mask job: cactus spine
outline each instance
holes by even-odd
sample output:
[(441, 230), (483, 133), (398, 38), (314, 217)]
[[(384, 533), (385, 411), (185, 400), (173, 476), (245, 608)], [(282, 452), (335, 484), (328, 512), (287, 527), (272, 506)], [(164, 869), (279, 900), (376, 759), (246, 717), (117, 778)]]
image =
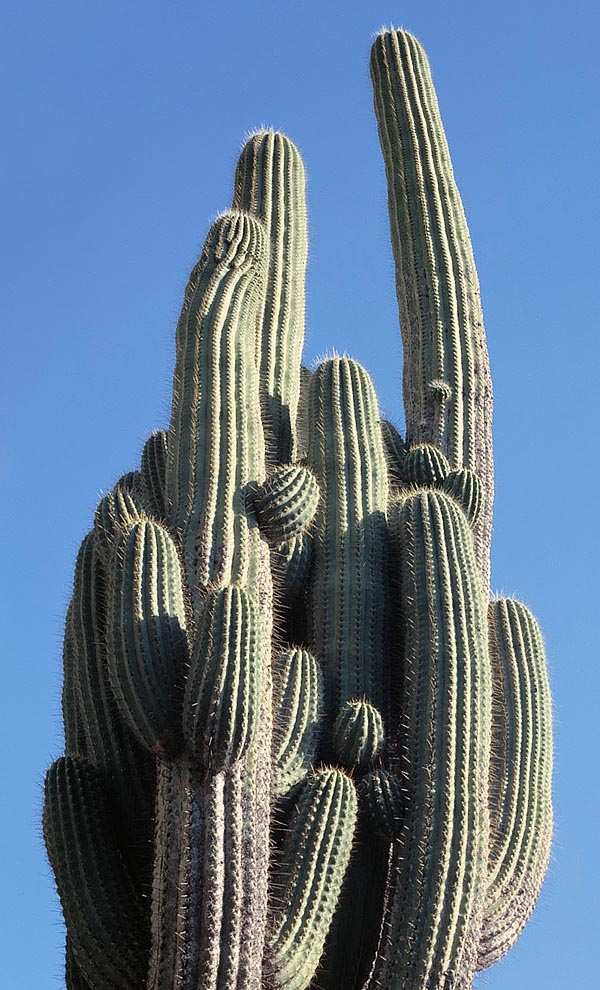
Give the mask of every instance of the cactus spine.
[(492, 500), (491, 388), (475, 266), (425, 54), (412, 36), (391, 30), (375, 40), (371, 62), (377, 115), (386, 168), (404, 352), (407, 441), (381, 415), (367, 370), (348, 357), (331, 357), (311, 373), (301, 365), (307, 234), (303, 163), (291, 140), (270, 130), (251, 135), (236, 169), (233, 209), (217, 218), (189, 280), (178, 325), (171, 422), (147, 440), (138, 471), (128, 472), (99, 504), (95, 525), (80, 547), (65, 628), (63, 706), (66, 753), (47, 772), (43, 830), (67, 924), (66, 990), (469, 990), (474, 975), (507, 952), (531, 914), (547, 866), (551, 835), (551, 706), (541, 633), (530, 611), (510, 598), (487, 601)]

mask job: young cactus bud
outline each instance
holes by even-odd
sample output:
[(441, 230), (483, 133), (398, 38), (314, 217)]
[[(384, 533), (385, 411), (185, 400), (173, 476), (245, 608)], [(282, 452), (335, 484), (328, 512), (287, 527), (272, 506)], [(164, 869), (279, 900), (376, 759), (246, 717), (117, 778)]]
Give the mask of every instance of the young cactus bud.
[(482, 509), (483, 501), (483, 495), (481, 483), (477, 475), (466, 468), (448, 473), (442, 485), (442, 489), (450, 495), (459, 503), (472, 527), (477, 523)]
[(257, 488), (254, 495), (253, 504), (260, 527), (271, 544), (277, 544), (299, 538), (308, 531), (314, 519), (319, 500), (319, 491), (316, 479), (309, 469), (301, 465), (285, 465), (270, 473), (264, 484)]
[(436, 487), (441, 485), (451, 469), (448, 460), (440, 449), (430, 444), (421, 444), (411, 447), (406, 456), (405, 465), (406, 477), (411, 483), (420, 487)]
[(259, 614), (256, 603), (244, 589), (233, 586), (208, 593), (202, 607), (196, 630), (196, 638), (186, 685), (183, 710), (183, 727), (185, 740), (191, 752), (202, 767), (213, 774), (228, 769), (245, 755), (255, 739), (258, 727), (262, 676)]
[(366, 767), (379, 754), (384, 742), (384, 730), (382, 718), (377, 708), (365, 700), (348, 701), (341, 709), (335, 721), (333, 733), (333, 743), (335, 751), (343, 764), (349, 769), (355, 766)]
[(400, 780), (394, 773), (381, 769), (377, 769), (366, 774), (361, 781), (358, 789), (359, 799), (373, 832), (378, 836), (386, 841), (390, 842), (399, 837), (405, 811), (405, 801)]

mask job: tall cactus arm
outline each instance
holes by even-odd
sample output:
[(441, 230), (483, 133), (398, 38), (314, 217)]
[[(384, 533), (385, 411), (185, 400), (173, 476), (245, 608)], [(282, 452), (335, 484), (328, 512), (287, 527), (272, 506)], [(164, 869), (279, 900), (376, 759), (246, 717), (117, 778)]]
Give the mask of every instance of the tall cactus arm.
[(236, 169), (233, 208), (243, 210), (255, 216), (265, 224), (271, 247), (266, 289), (266, 302), (262, 326), (258, 340), (261, 386), (263, 393), (263, 416), (269, 465), (288, 462), (299, 456), (296, 426), (300, 388), (300, 361), (304, 338), (305, 277), (308, 247), (304, 165), (295, 145), (283, 134), (269, 130), (255, 133), (244, 146)]
[(269, 941), (271, 982), (279, 990), (306, 990), (314, 976), (338, 899), (350, 855), (357, 814), (356, 792), (352, 780), (339, 770), (326, 769), (315, 772), (304, 787), (295, 816), (290, 823), (277, 873), (276, 912), (273, 931)]
[(74, 757), (63, 757), (53, 764), (46, 777), (43, 828), (48, 855), (54, 872), (69, 934), (69, 953), (83, 977), (96, 990), (138, 990), (144, 985), (147, 963), (147, 925), (145, 916), (128, 875), (114, 833), (114, 827), (101, 775), (87, 761)]
[(478, 968), (483, 969), (502, 957), (515, 942), (532, 912), (542, 884), (549, 860), (552, 830), (551, 781), (552, 753), (552, 719), (550, 694), (543, 643), (538, 624), (529, 610), (520, 602), (510, 599), (495, 599), (489, 605), (489, 631), (493, 681), (493, 729), (490, 774), (490, 823), (491, 829), (487, 895), (478, 955)]
[(153, 762), (149, 755), (129, 732), (118, 714), (109, 679), (106, 640), (106, 612), (107, 582), (105, 570), (98, 552), (96, 533), (92, 530), (83, 540), (76, 562), (73, 596), (70, 609), (73, 657), (71, 661), (77, 694), (77, 706), (85, 732), (85, 747), (77, 752), (107, 774), (118, 809), (123, 831), (122, 840), (135, 858), (140, 851), (146, 857), (145, 845), (151, 833), (149, 821), (152, 806)]
[(401, 704), (405, 725), (401, 740), (406, 813), (392, 848), (379, 954), (367, 985), (412, 990), (418, 986), (438, 990), (469, 984), (475, 968), (473, 943), (477, 936), (486, 876), (488, 829), (487, 802), (491, 690), (485, 609), (467, 520), (453, 500), (439, 492), (428, 490), (414, 493), (395, 504), (390, 513), (390, 530), (400, 566), (400, 597), (405, 634), (403, 688)]
[(354, 360), (336, 357), (322, 363), (313, 375), (311, 382), (309, 463), (319, 482), (321, 497), (315, 523), (313, 550), (313, 573), (310, 590), (311, 612), (311, 647), (323, 664), (327, 705), (334, 719), (344, 702), (364, 697), (381, 709), (385, 695), (384, 651), (386, 606), (386, 560), (388, 479), (377, 401), (372, 383), (366, 371)]
[[(183, 731), (189, 750), (159, 766), (152, 919), (153, 923), (150, 990), (187, 990), (198, 985), (211, 990), (259, 990), (266, 923), (270, 805), (271, 696), (268, 652), (271, 638), (272, 596), (268, 547), (247, 504), (249, 488), (265, 480), (265, 456), (256, 355), (256, 336), (261, 317), (268, 245), (260, 221), (236, 211), (219, 218), (209, 232), (200, 261), (191, 274), (178, 327), (173, 405), (168, 441), (166, 484), (169, 528), (181, 534), (185, 572), (193, 607), (192, 664), (183, 701)], [(223, 608), (222, 621), (206, 613), (207, 601), (224, 603), (237, 600), (240, 608)], [(244, 628), (250, 631), (251, 653), (239, 664)], [(218, 639), (205, 677), (200, 660), (210, 654), (210, 638)], [(223, 684), (224, 698), (214, 687)]]
[(477, 562), (485, 585), (489, 587), (489, 557), (493, 500), (492, 423), (492, 388), (476, 270), (462, 203), (453, 176), (451, 160), (425, 53), (415, 38), (402, 31), (385, 31), (375, 40), (370, 57), (377, 119), (387, 178), (391, 232), (396, 271), (396, 282), (404, 351), (404, 400), (409, 444), (425, 441), (442, 447), (454, 468), (466, 467), (480, 475), (484, 489), (484, 506), (476, 531)]
[(169, 526), (183, 535), (184, 566), (189, 584), (194, 589), (257, 582), (256, 555), (250, 552), (252, 540), (245, 505), (245, 485), (264, 479), (264, 439), (258, 402), (258, 382), (255, 355), (256, 326), (261, 312), (266, 271), (267, 245), (261, 224), (242, 213), (227, 213), (216, 221), (208, 235), (202, 255), (191, 275), (177, 329), (174, 395), (168, 443), (166, 482)]

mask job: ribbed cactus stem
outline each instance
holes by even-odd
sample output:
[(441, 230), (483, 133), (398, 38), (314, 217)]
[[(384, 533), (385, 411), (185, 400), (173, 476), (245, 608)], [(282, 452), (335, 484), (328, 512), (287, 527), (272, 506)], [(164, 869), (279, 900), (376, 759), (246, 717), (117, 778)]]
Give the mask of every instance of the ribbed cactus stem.
[(482, 514), (476, 530), (477, 562), (485, 585), (489, 586), (489, 554), (493, 500), (492, 425), (492, 389), (476, 268), (461, 199), (454, 180), (451, 160), (426, 57), (416, 38), (401, 30), (383, 32), (375, 41), (370, 58), (376, 113), (387, 178), (389, 209), (397, 291), (404, 350), (404, 399), (409, 443), (426, 442), (441, 446), (454, 468), (468, 467), (481, 477), (485, 495)]
[(382, 710), (386, 687), (384, 664), (387, 584), (386, 563), (388, 477), (377, 401), (371, 380), (364, 368), (351, 359), (335, 357), (322, 363), (311, 379), (309, 465), (316, 475), (321, 493), (314, 529), (313, 558), (313, 578), (311, 584), (311, 647), (323, 664), (327, 700), (334, 718), (342, 704), (355, 698), (365, 698)]
[[(206, 594), (229, 594), (234, 588), (251, 601), (258, 617), (260, 649), (252, 657), (252, 685), (260, 685), (259, 711), (254, 701), (251, 732), (238, 749), (239, 738), (210, 718), (211, 691), (198, 691), (199, 717), (216, 735), (203, 744), (195, 732), (191, 696), (187, 693), (184, 726), (192, 751), (159, 768), (153, 912), (153, 948), (151, 990), (189, 990), (198, 986), (211, 990), (259, 990), (266, 919), (269, 846), (271, 718), (271, 687), (268, 660), (272, 618), (272, 591), (268, 547), (248, 506), (249, 490), (265, 479), (265, 445), (260, 410), (256, 336), (264, 302), (267, 244), (261, 222), (235, 211), (219, 218), (209, 232), (202, 255), (190, 278), (177, 331), (173, 408), (168, 440), (166, 487), (169, 527), (181, 533), (185, 571), (199, 632)], [(189, 877), (187, 863), (194, 863), (199, 886), (186, 898), (180, 898), (181, 877)], [(235, 666), (221, 670), (232, 687), (229, 702), (235, 698)], [(162, 916), (161, 904), (178, 904), (177, 912)], [(232, 749), (222, 762), (224, 740), (233, 740)]]
[(476, 566), (471, 533), (463, 513), (448, 496), (430, 489), (402, 499), (391, 511), (390, 532), (400, 564), (400, 598), (405, 631), (402, 696), (403, 720), (401, 771), (405, 786), (406, 815), (392, 849), (379, 954), (370, 977), (369, 987), (390, 986), (403, 990), (424, 987), (436, 990), (467, 985), (475, 970), (475, 947), (485, 887), (488, 832), (487, 799), (491, 691), (485, 605)]
[(319, 739), (319, 720), (322, 704), (322, 674), (317, 660), (306, 650), (298, 648), (290, 648), (273, 659), (274, 688), (273, 692), (274, 712), (273, 743), (273, 791), (275, 796), (279, 797), (284, 795), (305, 777), (313, 763)]
[(552, 711), (544, 649), (539, 626), (530, 611), (518, 601), (500, 598), (489, 604), (489, 631), (493, 681), (493, 728), (490, 773), (490, 847), (487, 896), (478, 957), (478, 969), (483, 969), (502, 957), (515, 942), (534, 908), (548, 864), (552, 832), (551, 782), (552, 756)]
[(144, 518), (120, 533), (115, 543), (109, 599), (108, 636), (108, 666), (113, 693), (124, 721), (143, 746), (158, 755), (173, 755), (179, 747), (181, 739), (180, 718), (184, 675), (188, 659), (188, 650), (181, 570), (176, 547), (168, 531), (158, 523)]
[(127, 990), (137, 990), (144, 985), (147, 966), (147, 926), (139, 899), (127, 872), (110, 812), (110, 799), (101, 774), (86, 761), (73, 757), (62, 757), (52, 765), (46, 777), (43, 827), (48, 856), (56, 877), (58, 889), (70, 935), (70, 954), (77, 971), (91, 987), (101, 990), (117, 987)]
[(350, 855), (357, 814), (356, 792), (351, 779), (340, 771), (333, 769), (324, 769), (316, 772), (305, 785), (296, 813), (289, 826), (278, 871), (281, 887), (277, 894), (278, 901), (274, 929), (270, 939), (271, 969), (271, 983), (279, 990), (306, 990), (314, 976), (337, 901)]
[(185, 691), (183, 707), (183, 731), (189, 750), (204, 769), (214, 773), (229, 769), (246, 754), (255, 741), (259, 726), (264, 656), (258, 607), (251, 595), (242, 588), (230, 587), (209, 592), (204, 602), (198, 619), (194, 646)]
[(270, 463), (286, 463), (299, 456), (296, 434), (296, 424), (300, 386), (300, 361), (304, 337), (304, 286), (308, 248), (304, 166), (298, 151), (292, 142), (281, 133), (268, 130), (255, 133), (244, 146), (236, 169), (233, 207), (254, 215), (265, 224), (271, 247), (263, 322), (258, 341), (261, 385), (263, 390), (263, 413)]
[(146, 442), (142, 452), (140, 472), (144, 499), (148, 506), (150, 514), (162, 521), (166, 516), (166, 494), (165, 490), (168, 435), (165, 430), (153, 432)]
[(96, 533), (92, 530), (83, 540), (76, 562), (73, 596), (70, 608), (70, 637), (73, 654), (71, 658), (75, 708), (81, 717), (77, 725), (85, 731), (85, 748), (77, 750), (78, 755), (84, 755), (97, 767), (106, 772), (118, 807), (127, 846), (140, 850), (146, 841), (150, 823), (147, 816), (152, 805), (153, 762), (119, 717), (109, 678), (106, 647), (106, 613), (107, 581), (103, 563), (98, 553)]
[(246, 485), (264, 480), (264, 438), (260, 415), (258, 372), (255, 361), (256, 323), (263, 306), (267, 248), (261, 223), (237, 212), (222, 215), (211, 228), (201, 257), (190, 277), (177, 330), (174, 394), (168, 445), (166, 485), (169, 526), (183, 534), (184, 564), (188, 581), (192, 589), (230, 585), (253, 586), (257, 580), (258, 556), (251, 551), (256, 539), (249, 533), (251, 523), (246, 510)]

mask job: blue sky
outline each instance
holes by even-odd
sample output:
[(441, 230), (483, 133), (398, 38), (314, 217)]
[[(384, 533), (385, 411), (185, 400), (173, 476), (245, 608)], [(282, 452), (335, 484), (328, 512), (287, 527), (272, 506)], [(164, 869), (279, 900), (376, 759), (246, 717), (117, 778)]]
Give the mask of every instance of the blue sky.
[(474, 244), (481, 284), (495, 388), (496, 502), (493, 559), (493, 587), (522, 598), (537, 614), (546, 637), (555, 703), (556, 741), (556, 840), (549, 875), (533, 920), (508, 958), (478, 980), (482, 988), (592, 988), (599, 917), (599, 730), (597, 405), (599, 392), (598, 213), (598, 12), (593, 3), (506, 2), (500, 7), (472, 2), (233, 2), (209, 5), (184, 1), (5, 2), (0, 33), (3, 164), (2, 324), (6, 328), (0, 395), (5, 426), (0, 480), (3, 501), (4, 717), (4, 810), (0, 822), (4, 893), (0, 906), (5, 986), (49, 990), (61, 987), (61, 918), (40, 836), (41, 786), (46, 767), (63, 749), (59, 712), (62, 627), (78, 543), (91, 525), (98, 496), (137, 461), (146, 435), (168, 422), (175, 325), (185, 283), (213, 217), (231, 202), (233, 167), (245, 133), (263, 123), (283, 129), (301, 147), (309, 177), (310, 244), (305, 359), (309, 362), (335, 347), (358, 358), (373, 375), (384, 412), (401, 424), (401, 358), (383, 169), (372, 108), (368, 55), (372, 36), (384, 23), (411, 29), (427, 49)]

